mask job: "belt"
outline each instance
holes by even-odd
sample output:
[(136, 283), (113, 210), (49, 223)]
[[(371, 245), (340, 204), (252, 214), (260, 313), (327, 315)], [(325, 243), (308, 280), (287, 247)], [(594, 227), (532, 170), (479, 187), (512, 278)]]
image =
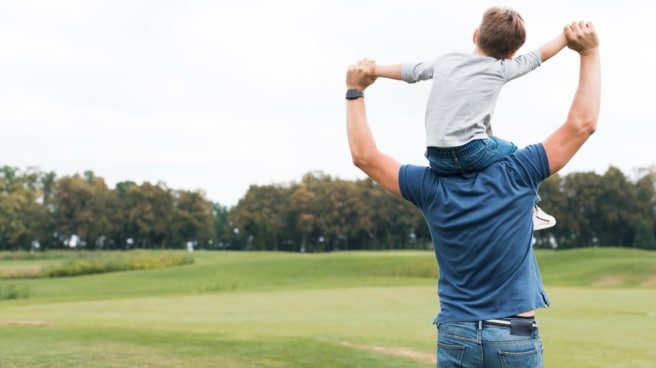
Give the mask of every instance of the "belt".
[(506, 327), (510, 328), (510, 335), (531, 336), (533, 332), (538, 326), (537, 321), (531, 318), (501, 318), (499, 319), (494, 319), (484, 320), (479, 322), (479, 328), (482, 328), (483, 325), (488, 325), (495, 326)]
[(482, 323), (485, 324), (497, 326), (507, 327), (511, 327), (514, 321), (520, 321), (526, 323), (530, 323), (532, 328), (537, 328), (538, 326), (537, 321), (536, 321), (532, 319), (512, 318), (503, 318), (501, 319), (497, 319), (483, 320)]

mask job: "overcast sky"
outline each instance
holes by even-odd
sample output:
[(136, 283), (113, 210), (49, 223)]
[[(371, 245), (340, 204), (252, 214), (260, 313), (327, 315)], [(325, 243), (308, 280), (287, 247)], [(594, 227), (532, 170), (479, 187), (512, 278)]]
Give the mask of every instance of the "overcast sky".
[[(656, 163), (654, 146), (656, 81), (653, 13), (648, 1), (495, 1), (379, 0), (375, 1), (263, 0), (218, 1), (0, 0), (0, 165), (54, 171), (60, 177), (91, 170), (111, 187), (122, 180), (164, 182), (172, 189), (203, 190), (210, 200), (228, 206), (234, 206), (252, 184), (263, 185), (296, 182), (312, 170), (348, 180), (364, 177), (351, 163), (345, 134), (344, 75), (348, 65), (365, 56), (382, 64), (426, 60), (446, 51), (473, 51), (471, 36), (485, 9), (492, 5), (510, 6), (521, 12), (527, 24), (528, 39), (521, 51), (529, 51), (556, 36), (566, 23), (581, 19), (594, 21), (601, 40), (603, 94), (599, 129), (562, 173), (577, 171), (605, 172), (611, 164), (626, 173)], [(565, 119), (577, 82), (578, 59), (572, 50), (564, 50), (539, 69), (507, 85), (501, 93), (493, 121), (494, 133), (521, 146), (542, 141)], [(381, 79), (367, 91), (368, 116), (380, 148), (405, 163), (424, 163), (423, 113), (430, 82), (412, 85)]]

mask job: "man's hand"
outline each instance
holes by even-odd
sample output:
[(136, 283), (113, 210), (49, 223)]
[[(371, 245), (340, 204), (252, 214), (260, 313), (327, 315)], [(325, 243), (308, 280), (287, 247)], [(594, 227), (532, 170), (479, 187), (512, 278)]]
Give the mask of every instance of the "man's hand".
[(565, 26), (564, 31), (568, 47), (582, 55), (593, 53), (597, 51), (599, 44), (598, 36), (591, 21), (589, 22), (579, 21), (581, 22), (574, 22)]
[(375, 63), (373, 60), (363, 59), (354, 64), (349, 66), (346, 77), (346, 82), (347, 88), (352, 89), (364, 90), (376, 80), (376, 77), (372, 74), (375, 69)]

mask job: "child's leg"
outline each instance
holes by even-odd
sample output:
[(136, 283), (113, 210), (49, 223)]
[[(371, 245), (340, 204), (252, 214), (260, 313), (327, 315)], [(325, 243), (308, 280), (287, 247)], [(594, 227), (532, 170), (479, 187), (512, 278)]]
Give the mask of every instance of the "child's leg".
[(556, 219), (552, 216), (543, 211), (538, 205), (541, 200), (541, 198), (536, 191), (535, 205), (534, 203), (533, 219), (534, 231), (545, 229), (552, 227), (556, 225)]
[(512, 143), (492, 136), (487, 139), (474, 140), (460, 147), (446, 148), (428, 147), (425, 155), (430, 163), (430, 166), (437, 174), (445, 176), (460, 174), (466, 172), (472, 172), (479, 171), (492, 164), (497, 162), (515, 152), (518, 148)]
[(454, 151), (450, 150), (439, 149), (435, 147), (427, 147), (425, 155), (429, 162), (429, 165), (434, 172), (442, 176), (448, 176), (460, 174), (462, 171), (457, 161)]
[(465, 171), (469, 172), (482, 170), (486, 167), (507, 157), (517, 151), (517, 146), (510, 142), (494, 136), (489, 136), (487, 140), (482, 140), (485, 144), (485, 149), (477, 152), (473, 152), (472, 154), (462, 158), (462, 161)]
[(533, 230), (535, 231), (550, 228), (556, 225), (556, 219), (552, 216), (543, 211), (537, 204), (534, 206), (533, 217)]
[(478, 140), (476, 140), (459, 147), (448, 148), (428, 147), (426, 151), (425, 155), (429, 162), (431, 169), (439, 175), (445, 176), (449, 176), (461, 174), (465, 171), (461, 161), (463, 157), (479, 152), (483, 152), (485, 148), (485, 144)]

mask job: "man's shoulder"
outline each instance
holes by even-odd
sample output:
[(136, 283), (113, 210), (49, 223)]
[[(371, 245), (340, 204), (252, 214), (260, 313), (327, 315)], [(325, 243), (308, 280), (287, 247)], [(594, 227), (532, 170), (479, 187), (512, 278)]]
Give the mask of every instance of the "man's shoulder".
[(400, 167), (398, 176), (400, 189), (402, 197), (416, 203), (418, 196), (421, 191), (420, 189), (428, 182), (435, 182), (438, 178), (437, 176), (429, 167), (412, 164), (405, 164)]
[(546, 158), (546, 152), (542, 143), (535, 143), (537, 144), (532, 144), (519, 149), (518, 149), (514, 155), (519, 159), (535, 159)]
[(546, 152), (542, 143), (536, 143), (517, 150), (516, 152), (507, 158), (510, 166), (517, 172), (523, 173), (528, 176), (541, 181), (545, 179), (550, 175), (549, 170), (548, 158)]
[(412, 164), (405, 164), (400, 166), (399, 173), (399, 178), (406, 178), (411, 177), (414, 179), (427, 177), (425, 176), (432, 173), (431, 169), (427, 166)]

